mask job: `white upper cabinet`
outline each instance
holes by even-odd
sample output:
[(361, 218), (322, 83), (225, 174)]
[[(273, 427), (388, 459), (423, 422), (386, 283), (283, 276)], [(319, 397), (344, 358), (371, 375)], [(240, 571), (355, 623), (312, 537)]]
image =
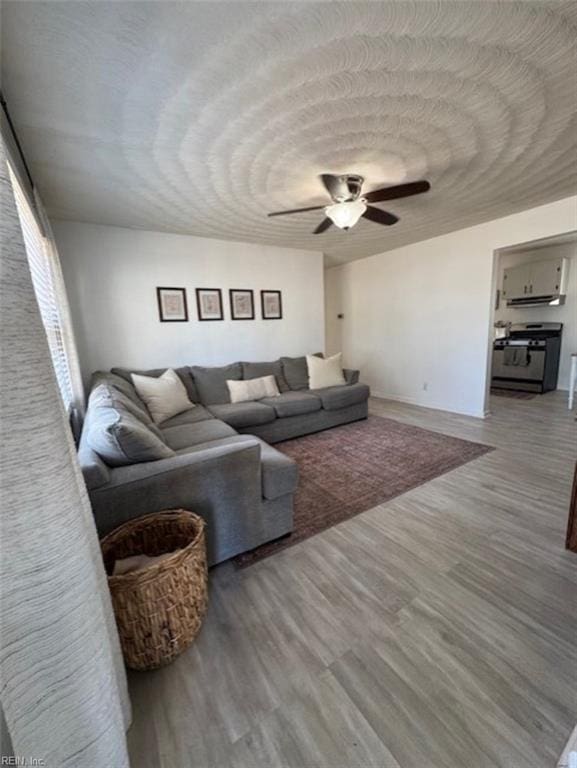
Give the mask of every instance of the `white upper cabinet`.
[(536, 261), (531, 264), (530, 277), (530, 294), (540, 296), (556, 295), (559, 292), (563, 259)]
[(503, 277), (502, 296), (507, 299), (523, 297), (527, 295), (529, 280), (529, 264), (522, 264), (517, 266), (504, 269)]
[(562, 278), (566, 270), (563, 258), (528, 262), (504, 270), (503, 277), (502, 294), (504, 299), (511, 301), (517, 299), (529, 299), (533, 297), (545, 297), (559, 295), (562, 287)]

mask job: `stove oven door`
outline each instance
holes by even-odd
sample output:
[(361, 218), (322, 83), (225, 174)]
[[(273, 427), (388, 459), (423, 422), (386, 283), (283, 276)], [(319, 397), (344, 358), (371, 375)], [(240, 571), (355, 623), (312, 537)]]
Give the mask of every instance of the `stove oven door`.
[(529, 347), (527, 353), (527, 365), (518, 365), (506, 364), (505, 348), (495, 348), (493, 352), (492, 379), (503, 379), (515, 382), (534, 382), (541, 385), (544, 379), (545, 367), (545, 348), (539, 348)]

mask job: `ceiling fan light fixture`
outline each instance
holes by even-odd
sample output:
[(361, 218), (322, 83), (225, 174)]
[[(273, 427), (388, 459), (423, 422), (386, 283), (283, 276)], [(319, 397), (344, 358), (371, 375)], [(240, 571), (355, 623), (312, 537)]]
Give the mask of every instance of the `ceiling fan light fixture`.
[(364, 199), (360, 198), (353, 201), (336, 203), (325, 208), (326, 216), (338, 227), (342, 229), (348, 229), (356, 224), (367, 208)]

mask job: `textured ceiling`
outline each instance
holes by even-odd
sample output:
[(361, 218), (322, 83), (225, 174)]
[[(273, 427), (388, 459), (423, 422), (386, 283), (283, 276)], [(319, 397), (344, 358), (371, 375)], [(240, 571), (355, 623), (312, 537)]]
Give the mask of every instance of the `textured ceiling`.
[[(573, 194), (577, 184), (577, 118), (576, 3), (547, 2), (404, 2), (257, 3), (227, 2), (3, 2), (3, 88), (39, 187), (52, 215), (63, 218), (321, 250), (331, 264), (354, 259)], [(355, 172), (367, 177), (366, 189), (422, 178), (430, 179), (433, 189), (427, 195), (382, 205), (402, 218), (390, 229), (363, 220), (348, 233), (333, 229), (322, 235), (311, 235), (323, 212), (267, 220), (266, 211), (324, 203), (326, 198), (317, 176), (322, 172)]]

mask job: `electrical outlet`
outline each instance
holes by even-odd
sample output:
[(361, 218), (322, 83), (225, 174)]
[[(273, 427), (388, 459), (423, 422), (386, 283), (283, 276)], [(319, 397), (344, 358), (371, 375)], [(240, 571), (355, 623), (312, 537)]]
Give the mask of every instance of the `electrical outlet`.
[(423, 390), (426, 391), (428, 390), (428, 383), (429, 382), (425, 381), (423, 383)]

